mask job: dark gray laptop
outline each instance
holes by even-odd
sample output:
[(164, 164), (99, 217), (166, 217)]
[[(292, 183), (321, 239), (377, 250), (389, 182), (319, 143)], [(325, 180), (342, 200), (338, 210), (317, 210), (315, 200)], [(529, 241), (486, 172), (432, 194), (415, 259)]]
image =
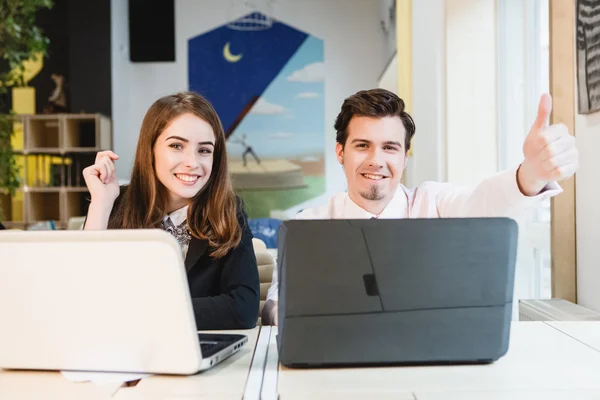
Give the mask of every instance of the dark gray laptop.
[(464, 218), (457, 219), (349, 220), (293, 220), (282, 223), (278, 236), (279, 307), (278, 336), (280, 361), (284, 366), (299, 367), (382, 364), (404, 364), (489, 363), (503, 356), (508, 348), (511, 317), (518, 230), (516, 222), (506, 218)]

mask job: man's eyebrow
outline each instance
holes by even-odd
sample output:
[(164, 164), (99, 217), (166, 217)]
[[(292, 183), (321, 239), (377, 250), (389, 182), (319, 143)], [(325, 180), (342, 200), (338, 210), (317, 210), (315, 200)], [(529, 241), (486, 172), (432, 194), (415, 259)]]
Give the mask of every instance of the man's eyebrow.
[(387, 141), (383, 143), (385, 144), (383, 145), (392, 145), (399, 146), (401, 148), (403, 147), (401, 143), (397, 141)]
[[(382, 144), (384, 145), (388, 145), (399, 146), (397, 147), (403, 148), (403, 146), (400, 142), (396, 141), (386, 141)], [(364, 143), (371, 144), (372, 142), (366, 139), (364, 139), (356, 138), (351, 141), (351, 143)]]

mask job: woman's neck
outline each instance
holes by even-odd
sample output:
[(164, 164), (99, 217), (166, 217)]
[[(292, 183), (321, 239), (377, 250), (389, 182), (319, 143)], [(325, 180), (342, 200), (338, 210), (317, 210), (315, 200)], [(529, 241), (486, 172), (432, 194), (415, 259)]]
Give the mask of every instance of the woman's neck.
[(188, 199), (174, 199), (170, 198), (168, 203), (165, 211), (166, 211), (167, 214), (171, 214), (171, 213), (184, 207), (190, 204), (190, 200)]

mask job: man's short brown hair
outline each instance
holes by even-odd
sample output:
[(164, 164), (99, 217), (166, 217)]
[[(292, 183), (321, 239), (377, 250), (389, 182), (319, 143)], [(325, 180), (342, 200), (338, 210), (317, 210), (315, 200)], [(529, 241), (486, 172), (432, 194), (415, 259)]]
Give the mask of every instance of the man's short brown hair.
[(344, 146), (348, 136), (347, 128), (353, 116), (363, 116), (379, 118), (399, 116), (406, 130), (405, 143), (405, 152), (409, 152), (412, 137), (414, 136), (416, 128), (413, 119), (405, 110), (405, 102), (395, 94), (387, 90), (378, 88), (376, 89), (366, 90), (360, 91), (353, 95), (345, 99), (335, 123), (336, 135), (336, 141)]

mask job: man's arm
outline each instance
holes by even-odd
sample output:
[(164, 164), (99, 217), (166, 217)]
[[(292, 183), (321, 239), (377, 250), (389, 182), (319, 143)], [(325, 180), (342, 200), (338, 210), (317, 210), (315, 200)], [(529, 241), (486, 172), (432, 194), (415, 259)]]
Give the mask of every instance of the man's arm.
[(505, 216), (512, 217), (537, 204), (542, 200), (557, 195), (562, 191), (556, 182), (572, 177), (578, 167), (578, 153), (574, 138), (564, 124), (546, 125), (552, 111), (552, 101), (550, 96), (546, 94), (540, 98), (537, 117), (524, 142), (523, 151), (525, 158), (518, 168), (496, 174), (472, 188), (456, 188), (446, 185), (436, 188), (436, 203), (440, 217), (484, 217)]
[(277, 325), (278, 315), (278, 275), (277, 266), (274, 267), (271, 286), (268, 291), (267, 296), (261, 315), (261, 319), (262, 325)]
[(262, 325), (277, 325), (278, 312), (277, 307), (278, 309), (278, 301), (274, 300), (267, 300), (264, 305), (261, 316)]
[(432, 183), (430, 188), (436, 195), (435, 199), (439, 216), (443, 218), (476, 217), (517, 217), (526, 210), (539, 205), (541, 201), (558, 194), (563, 191), (556, 182), (549, 182), (536, 196), (527, 196), (520, 190), (518, 182), (518, 167), (495, 174), (472, 187), (459, 187), (448, 184), (440, 184)]

